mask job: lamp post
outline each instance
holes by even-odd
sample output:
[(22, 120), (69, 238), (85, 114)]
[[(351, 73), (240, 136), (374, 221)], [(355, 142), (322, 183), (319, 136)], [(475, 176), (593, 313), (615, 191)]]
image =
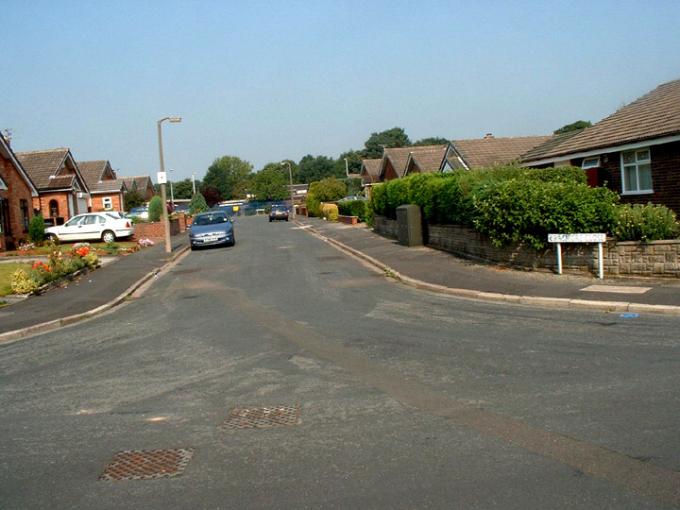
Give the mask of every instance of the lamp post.
[[(165, 252), (168, 253), (172, 252), (170, 236), (170, 229), (166, 199), (166, 190), (165, 183), (160, 183), (161, 193), (161, 197), (163, 206), (162, 211), (164, 227), (165, 243)], [(162, 124), (164, 121), (168, 121), (172, 123), (180, 123), (183, 118), (174, 116), (175, 117), (165, 117), (157, 121), (157, 128), (159, 151), (160, 173), (165, 174), (164, 163), (162, 140)]]
[(290, 190), (291, 202), (291, 209), (292, 219), (296, 219), (296, 213), (295, 209), (294, 196), (295, 192), (294, 192), (292, 176), (292, 171), (290, 161), (285, 161), (281, 163), (286, 165), (288, 166), (289, 176)]
[[(175, 205), (174, 203), (174, 199), (173, 184), (172, 179), (169, 178), (168, 181), (170, 188), (170, 193), (171, 197), (170, 200), (171, 204), (171, 208), (174, 212)], [(171, 174), (175, 171), (173, 169), (169, 169), (169, 173)]]

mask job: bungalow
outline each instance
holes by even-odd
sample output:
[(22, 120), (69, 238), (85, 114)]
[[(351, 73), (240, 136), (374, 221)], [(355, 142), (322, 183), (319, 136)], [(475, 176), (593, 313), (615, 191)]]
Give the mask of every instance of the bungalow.
[(15, 154), (38, 191), (38, 197), (33, 197), (33, 208), (41, 212), (46, 220), (56, 224), (62, 224), (71, 217), (81, 213), (88, 212), (89, 196), (89, 189), (82, 176), (76, 162), (68, 148), (58, 148), (49, 150), (22, 152)]
[(117, 179), (115, 171), (112, 168), (109, 161), (103, 160), (93, 161), (79, 162), (78, 166), (90, 190), (91, 201), (90, 206), (92, 211), (124, 211), (124, 206), (123, 195), (126, 188), (123, 179)]
[(144, 200), (148, 202), (155, 194), (153, 183), (149, 176), (135, 176), (133, 177), (122, 177), (122, 179), (128, 192), (135, 191), (141, 195)]
[(432, 145), (434, 146), (414, 146), (395, 148), (384, 148), (379, 175), (379, 181), (381, 182), (400, 178), (405, 176), (407, 163), (411, 154), (420, 154), (434, 151), (447, 146)]
[(522, 155), (537, 146), (551, 139), (549, 136), (504, 137), (498, 138), (489, 133), (480, 139), (456, 140), (451, 141), (446, 148), (446, 153), (439, 168), (440, 172), (450, 172), (462, 169), (469, 170), (469, 169), (511, 164), (518, 161)]
[(444, 161), (447, 150), (447, 146), (445, 145), (432, 147), (428, 146), (428, 150), (415, 151), (410, 153), (406, 164), (405, 175), (420, 173), (434, 173), (438, 172), (441, 166)]
[(363, 159), (362, 162), (360, 174), (362, 181), (363, 186), (371, 185), (375, 183), (379, 182), (380, 167), (382, 160), (378, 158), (374, 159)]
[(38, 191), (12, 150), (8, 141), (0, 134), (0, 251), (14, 248), (23, 239), (27, 236), (30, 219), (33, 214), (32, 203), (33, 199), (38, 197)]
[(624, 203), (653, 203), (665, 205), (680, 214), (680, 79), (661, 85), (592, 126), (560, 140), (553, 138), (552, 143), (523, 155), (522, 164), (533, 167), (547, 167), (569, 165), (581, 167), (588, 175), (588, 181), (593, 185), (605, 185), (620, 194)]

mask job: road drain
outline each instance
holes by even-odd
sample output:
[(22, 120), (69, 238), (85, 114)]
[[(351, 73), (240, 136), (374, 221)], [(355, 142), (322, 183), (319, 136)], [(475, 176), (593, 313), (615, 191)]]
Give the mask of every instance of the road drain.
[(294, 426), (301, 423), (301, 410), (299, 405), (293, 406), (282, 406), (255, 408), (235, 408), (230, 411), (229, 415), (222, 424), (222, 428), (229, 429), (269, 428), (283, 426)]
[(117, 453), (101, 475), (98, 480), (108, 481), (145, 480), (174, 477), (182, 474), (193, 454), (193, 449), (149, 450), (130, 450)]

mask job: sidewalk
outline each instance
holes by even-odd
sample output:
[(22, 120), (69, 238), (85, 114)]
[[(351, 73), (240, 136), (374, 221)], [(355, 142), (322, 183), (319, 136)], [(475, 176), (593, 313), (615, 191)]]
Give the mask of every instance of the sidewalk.
[[(602, 280), (589, 276), (559, 275), (546, 272), (521, 271), (470, 262), (445, 252), (425, 247), (405, 247), (390, 239), (377, 235), (364, 225), (354, 226), (323, 221), (315, 218), (298, 217), (298, 222), (315, 233), (378, 261), (399, 275), (407, 283), (424, 288), (438, 286), (447, 293), (473, 297), (470, 292), (501, 294), (497, 300), (549, 305), (553, 299), (555, 306), (567, 305), (626, 311), (653, 311), (680, 314), (680, 279), (616, 278), (606, 277)], [(477, 296), (492, 300), (494, 296)]]
[(39, 296), (33, 296), (9, 306), (0, 308), (0, 334), (13, 331), (92, 310), (115, 299), (131, 286), (155, 269), (159, 268), (176, 255), (181, 248), (187, 245), (186, 236), (176, 236), (172, 241), (172, 253), (166, 254), (164, 250), (164, 243), (160, 242), (153, 246), (120, 258), (80, 277), (72, 282), (67, 282), (67, 287), (53, 289)]

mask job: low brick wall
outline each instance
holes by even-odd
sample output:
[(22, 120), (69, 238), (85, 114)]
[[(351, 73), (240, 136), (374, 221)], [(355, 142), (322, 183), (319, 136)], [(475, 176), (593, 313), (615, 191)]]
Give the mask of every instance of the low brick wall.
[[(138, 240), (142, 238), (157, 239), (164, 239), (165, 237), (163, 222), (143, 222), (135, 224), (135, 232), (132, 240)], [(179, 219), (175, 218), (175, 219), (170, 220), (170, 235), (173, 236), (180, 233), (180, 224)]]
[(342, 223), (353, 225), (355, 225), (359, 223), (359, 218), (356, 216), (343, 215), (339, 215), (338, 217), (338, 221)]
[[(523, 245), (519, 245), (497, 248), (485, 237), (471, 229), (456, 225), (438, 225), (426, 224), (428, 246), (450, 252), (460, 257), (523, 269), (534, 270), (556, 271), (556, 249), (552, 246), (540, 252)], [(680, 277), (680, 239), (674, 240), (656, 241), (648, 243), (607, 241), (604, 246), (604, 274), (611, 276), (635, 276)], [(597, 274), (597, 244), (572, 244), (564, 243), (562, 247), (563, 272)], [(374, 231), (383, 236), (397, 239), (397, 221), (377, 216), (374, 219)]]

